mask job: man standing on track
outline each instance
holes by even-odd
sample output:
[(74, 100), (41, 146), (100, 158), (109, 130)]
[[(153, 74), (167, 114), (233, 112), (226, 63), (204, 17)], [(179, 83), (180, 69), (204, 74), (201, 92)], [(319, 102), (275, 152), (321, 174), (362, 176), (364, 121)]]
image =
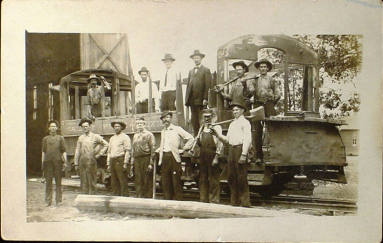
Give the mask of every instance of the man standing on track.
[(199, 182), (200, 190), (200, 201), (203, 202), (219, 203), (220, 199), (220, 184), (219, 177), (221, 171), (218, 164), (218, 159), (221, 154), (223, 150), (223, 143), (214, 135), (210, 133), (210, 129), (215, 128), (218, 133), (222, 133), (222, 129), (220, 125), (212, 125), (212, 118), (214, 114), (213, 110), (209, 109), (203, 110), (204, 123), (199, 132), (200, 136), (197, 137), (200, 148), (200, 178)]
[(46, 182), (46, 192), (45, 197), (46, 205), (50, 206), (52, 202), (52, 179), (55, 178), (56, 189), (56, 193), (55, 197), (57, 206), (62, 202), (62, 191), (61, 186), (62, 170), (66, 167), (67, 161), (66, 149), (64, 140), (63, 136), (57, 134), (57, 132), (59, 125), (57, 121), (49, 121), (48, 124), (49, 135), (44, 137), (42, 141), (42, 167), (44, 174)]
[(195, 67), (189, 71), (188, 78), (188, 82), (186, 92), (185, 101), (185, 105), (191, 107), (191, 121), (194, 132), (194, 136), (197, 136), (200, 126), (200, 121), (203, 107), (208, 106), (208, 90), (209, 90), (212, 78), (210, 70), (202, 65), (201, 62), (205, 55), (199, 52), (199, 50), (195, 50), (193, 54), (189, 57), (193, 59)]
[[(108, 144), (100, 135), (90, 132), (90, 126), (93, 122), (87, 118), (82, 118), (79, 125), (83, 130), (83, 134), (79, 137), (77, 142), (74, 160), (75, 166), (76, 171), (80, 170), (80, 176), (82, 191), (83, 193), (92, 194), (96, 194), (97, 164), (97, 160), (100, 156), (104, 154), (108, 148)], [(95, 151), (98, 145), (101, 145), (102, 147), (99, 152)]]
[(249, 192), (249, 189), (247, 177), (248, 164), (248, 152), (251, 145), (251, 126), (249, 121), (245, 119), (243, 114), (246, 108), (245, 103), (232, 103), (231, 105), (234, 117), (234, 119), (230, 124), (228, 131), (227, 136), (222, 135), (219, 130), (213, 127), (210, 131), (219, 138), (223, 143), (229, 144), (228, 167), (229, 176), (228, 181), (230, 187), (231, 199), (231, 205), (236, 206), (251, 207)]
[[(182, 151), (189, 150), (192, 146), (194, 141), (193, 136), (180, 127), (172, 124), (171, 122), (173, 114), (168, 111), (167, 112), (163, 112), (160, 118), (164, 124), (164, 128), (161, 132), (161, 139), (159, 151), (159, 165), (161, 165), (161, 178), (162, 186), (164, 193), (164, 198), (167, 200), (182, 200), (183, 196), (182, 187), (181, 176), (182, 172), (181, 163), (181, 158), (180, 154), (184, 152)], [(181, 149), (181, 143), (184, 139), (185, 144)]]
[(132, 165), (134, 165), (136, 194), (138, 198), (153, 198), (153, 169), (155, 150), (155, 138), (153, 134), (149, 131), (145, 129), (145, 119), (142, 117), (138, 117), (136, 120), (136, 132), (133, 138), (133, 148)]
[(110, 122), (116, 134), (112, 136), (109, 141), (109, 145), (107, 153), (107, 170), (111, 172), (111, 183), (113, 195), (122, 196), (129, 196), (128, 191), (128, 182), (126, 176), (124, 172), (127, 169), (130, 157), (131, 149), (131, 141), (128, 135), (122, 132), (126, 127), (126, 123), (119, 121)]

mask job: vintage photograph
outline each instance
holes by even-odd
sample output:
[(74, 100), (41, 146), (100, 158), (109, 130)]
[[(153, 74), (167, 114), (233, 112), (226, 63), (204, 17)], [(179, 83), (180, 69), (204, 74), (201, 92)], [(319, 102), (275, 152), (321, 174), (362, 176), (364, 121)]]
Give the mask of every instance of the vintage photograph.
[(381, 240), (382, 164), (382, 71), (381, 1), (372, 0), (290, 1), (266, 0), (135, 0), (87, 1), (49, 0), (19, 1), (9, 0), (2, 3), (2, 10), (1, 105), (1, 226), (2, 238), (9, 240), (203, 242), (375, 242)]
[[(221, 46), (210, 46), (216, 53), (216, 66), (204, 63), (205, 50), (184, 50), (182, 56), (167, 52), (157, 58), (156, 66), (131, 58), (130, 50), (137, 49), (130, 44), (129, 33), (26, 33), (26, 113), (27, 135), (27, 222), (148, 219), (254, 217), (290, 214), (325, 215), (353, 215), (357, 213), (358, 183), (359, 127), (358, 123), (360, 99), (358, 89), (362, 58), (362, 35), (265, 35), (249, 34), (223, 41)], [(190, 59), (186, 66), (175, 65), (178, 60)]]

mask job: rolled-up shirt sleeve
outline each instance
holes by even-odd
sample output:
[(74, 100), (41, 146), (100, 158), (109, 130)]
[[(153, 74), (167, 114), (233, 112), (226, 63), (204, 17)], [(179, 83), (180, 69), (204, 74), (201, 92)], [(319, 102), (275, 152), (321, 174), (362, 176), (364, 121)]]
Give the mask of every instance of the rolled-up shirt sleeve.
[(248, 154), (248, 152), (250, 148), (252, 142), (251, 131), (251, 126), (249, 121), (245, 120), (244, 120), (242, 125), (243, 133), (243, 139), (242, 154)]
[(192, 135), (187, 132), (182, 128), (181, 127), (177, 127), (177, 131), (180, 136), (185, 140), (187, 140), (183, 148), (184, 150), (188, 150), (191, 149), (194, 139)]
[(62, 153), (66, 152), (66, 147), (64, 137), (61, 136), (60, 139), (60, 152)]

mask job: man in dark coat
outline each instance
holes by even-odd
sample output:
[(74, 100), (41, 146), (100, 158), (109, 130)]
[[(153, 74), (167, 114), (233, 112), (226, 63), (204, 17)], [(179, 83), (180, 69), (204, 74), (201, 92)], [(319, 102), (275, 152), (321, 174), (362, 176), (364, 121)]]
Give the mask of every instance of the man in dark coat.
[(208, 102), (208, 92), (212, 78), (210, 70), (202, 65), (201, 66), (201, 61), (206, 56), (198, 51), (200, 50), (195, 50), (193, 54), (190, 56), (193, 60), (195, 64), (195, 67), (189, 71), (187, 88), (186, 90), (185, 105), (190, 107), (191, 111), (191, 122), (193, 127), (194, 135), (196, 136), (199, 130), (202, 111), (204, 106), (207, 106)]

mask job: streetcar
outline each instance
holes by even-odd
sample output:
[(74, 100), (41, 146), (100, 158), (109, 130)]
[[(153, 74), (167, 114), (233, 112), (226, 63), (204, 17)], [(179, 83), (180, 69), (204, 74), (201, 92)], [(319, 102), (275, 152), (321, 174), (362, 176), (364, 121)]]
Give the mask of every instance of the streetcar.
[[(324, 119), (319, 116), (319, 64), (318, 55), (308, 47), (294, 38), (283, 35), (245, 35), (232, 40), (221, 46), (217, 52), (217, 72), (214, 76), (209, 94), (209, 107), (215, 110), (219, 121), (230, 120), (232, 116), (229, 106), (218, 94), (212, 91), (215, 85), (224, 83), (232, 79), (235, 72), (231, 64), (236, 61), (243, 60), (248, 64), (250, 75), (258, 75), (253, 65), (258, 59), (263, 50), (274, 50), (272, 57), (276, 58), (273, 62), (274, 66), (272, 75), (279, 81), (282, 88), (282, 97), (277, 106), (279, 114), (263, 119), (264, 129), (263, 145), (264, 161), (261, 165), (251, 162), (249, 166), (248, 180), (251, 191), (257, 192), (265, 196), (276, 195), (287, 189), (295, 187), (299, 190), (306, 190), (308, 194), (313, 192), (313, 179), (342, 183), (347, 183), (343, 168), (347, 166), (345, 148), (338, 129), (345, 122), (338, 120)], [(73, 160), (77, 139), (83, 133), (78, 124), (81, 118), (86, 117), (88, 108), (87, 93), (88, 86), (87, 79), (91, 73), (104, 77), (110, 89), (105, 89), (105, 95), (102, 99), (103, 107), (101, 118), (96, 116), (93, 127), (93, 132), (102, 135), (107, 141), (114, 134), (110, 122), (119, 120), (128, 124), (124, 132), (132, 138), (135, 128), (135, 118), (141, 116), (145, 118), (148, 130), (155, 135), (156, 141), (160, 141), (160, 133), (162, 126), (159, 112), (153, 112), (150, 105), (146, 114), (136, 114), (135, 107), (135, 90), (136, 82), (133, 77), (112, 70), (96, 69), (89, 69), (75, 72), (67, 75), (60, 80), (60, 109), (61, 131), (66, 141), (68, 157)], [(172, 121), (192, 133), (187, 123), (188, 115), (184, 108), (182, 89), (182, 81), (178, 79), (176, 93), (176, 110)], [(99, 182), (109, 185), (110, 175), (105, 171), (106, 157), (101, 157), (98, 161), (98, 170)], [(186, 174), (182, 178), (185, 184), (198, 189), (198, 165), (193, 167), (197, 171), (191, 176)], [(196, 161), (191, 153), (183, 153), (182, 158), (183, 167)], [(222, 179), (223, 190), (227, 190), (227, 180), (223, 174)], [(226, 162), (224, 156), (220, 161), (221, 169), (225, 171)], [(223, 132), (227, 131), (228, 125), (223, 125)]]

